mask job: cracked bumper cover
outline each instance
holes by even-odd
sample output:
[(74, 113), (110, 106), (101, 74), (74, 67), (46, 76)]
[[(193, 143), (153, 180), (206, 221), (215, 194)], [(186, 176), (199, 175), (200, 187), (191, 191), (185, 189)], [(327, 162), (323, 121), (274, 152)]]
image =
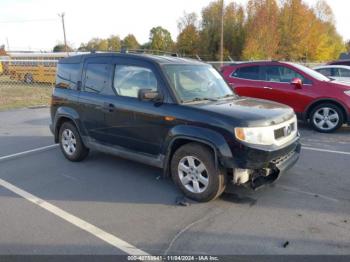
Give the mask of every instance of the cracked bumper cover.
[(239, 154), (234, 154), (239, 157), (224, 162), (224, 167), (235, 170), (236, 168), (249, 170), (249, 182), (244, 183), (254, 189), (258, 188), (266, 184), (270, 184), (277, 180), (280, 176), (295, 165), (299, 158), (301, 149), (301, 145), (299, 141), (299, 137), (297, 137), (288, 144), (279, 148), (253, 147), (244, 146)]

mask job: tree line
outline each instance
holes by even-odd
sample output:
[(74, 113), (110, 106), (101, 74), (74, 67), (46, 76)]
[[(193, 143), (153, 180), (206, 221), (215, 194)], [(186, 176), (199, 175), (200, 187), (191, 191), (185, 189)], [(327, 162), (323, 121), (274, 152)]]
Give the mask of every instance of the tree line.
[(169, 31), (160, 26), (151, 29), (148, 43), (140, 44), (132, 33), (123, 39), (118, 36), (114, 35), (106, 39), (94, 38), (78, 47), (78, 51), (116, 51), (122, 48), (135, 49), (148, 49), (175, 52), (185, 56), (193, 57), (198, 56), (205, 60), (218, 60), (220, 55), (221, 24), (223, 20), (223, 51), (225, 59), (242, 60), (274, 59), (300, 61), (325, 61), (337, 59), (340, 53), (350, 49), (350, 42), (345, 43), (336, 29), (334, 15), (329, 5), (323, 0), (319, 0), (314, 6), (310, 7), (302, 0), (249, 0), (246, 7), (235, 2), (231, 2), (223, 7), (223, 0), (214, 0), (207, 6), (203, 8), (199, 18), (196, 13), (185, 13), (178, 21), (179, 34), (174, 42)]

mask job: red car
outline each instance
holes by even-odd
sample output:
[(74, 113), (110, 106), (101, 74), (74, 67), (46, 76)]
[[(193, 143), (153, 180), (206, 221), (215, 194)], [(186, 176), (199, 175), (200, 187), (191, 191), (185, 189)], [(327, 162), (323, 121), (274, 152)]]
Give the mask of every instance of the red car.
[(241, 62), (228, 65), (222, 67), (221, 72), (226, 80), (238, 95), (276, 101), (291, 106), (297, 114), (299, 118), (309, 122), (316, 131), (329, 133), (336, 130), (344, 124), (350, 124), (350, 85), (334, 81), (311, 69), (295, 63), (271, 61), (261, 61), (257, 62)]

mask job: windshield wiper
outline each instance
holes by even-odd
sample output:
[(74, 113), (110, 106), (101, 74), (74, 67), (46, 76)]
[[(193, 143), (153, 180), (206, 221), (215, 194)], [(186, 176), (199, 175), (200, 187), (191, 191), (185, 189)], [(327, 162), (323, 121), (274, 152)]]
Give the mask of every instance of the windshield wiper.
[(223, 99), (231, 97), (238, 97), (234, 94), (228, 94), (226, 95), (221, 97), (217, 97), (217, 99)]
[(205, 98), (195, 97), (197, 98), (192, 98), (194, 99), (184, 101), (185, 103), (189, 102), (204, 101), (218, 101), (218, 100), (214, 98), (210, 98), (204, 97)]

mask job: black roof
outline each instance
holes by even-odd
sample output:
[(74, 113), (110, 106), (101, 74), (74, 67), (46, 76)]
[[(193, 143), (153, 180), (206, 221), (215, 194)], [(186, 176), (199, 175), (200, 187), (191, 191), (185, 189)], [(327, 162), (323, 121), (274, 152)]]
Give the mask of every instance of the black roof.
[(101, 57), (106, 56), (110, 57), (131, 58), (142, 60), (159, 64), (186, 64), (193, 65), (195, 64), (200, 65), (204, 65), (206, 64), (202, 62), (194, 59), (163, 55), (138, 54), (120, 53), (92, 53), (90, 54), (76, 55), (64, 58), (63, 58), (58, 62), (61, 63), (80, 63), (84, 59), (96, 57)]

